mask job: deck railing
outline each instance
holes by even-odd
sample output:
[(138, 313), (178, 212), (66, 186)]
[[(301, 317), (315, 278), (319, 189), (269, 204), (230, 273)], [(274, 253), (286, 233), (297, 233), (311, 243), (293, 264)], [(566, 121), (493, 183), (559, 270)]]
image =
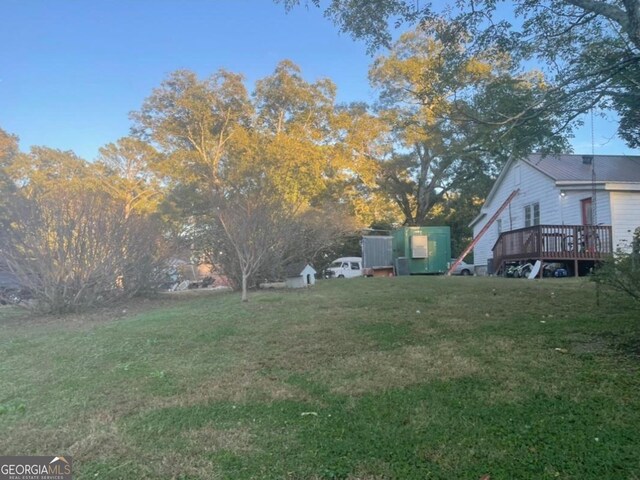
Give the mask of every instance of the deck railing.
[(544, 259), (573, 260), (600, 260), (613, 253), (611, 226), (599, 225), (537, 225), (535, 226), (504, 232), (499, 237), (493, 248), (494, 265), (498, 268), (505, 261)]

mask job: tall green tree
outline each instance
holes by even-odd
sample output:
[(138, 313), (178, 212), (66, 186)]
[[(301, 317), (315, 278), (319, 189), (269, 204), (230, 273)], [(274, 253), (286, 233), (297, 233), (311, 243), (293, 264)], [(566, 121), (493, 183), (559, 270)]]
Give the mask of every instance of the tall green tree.
[[(298, 231), (312, 231), (309, 225), (302, 227), (302, 218), (309, 212), (352, 199), (339, 195), (336, 186), (365, 163), (350, 161), (358, 156), (338, 142), (340, 135), (350, 137), (354, 125), (345, 121), (335, 101), (335, 86), (327, 78), (308, 83), (295, 63), (284, 61), (277, 65), (272, 74), (258, 81), (252, 95), (248, 94), (239, 75), (221, 72), (201, 81), (193, 72), (182, 71), (173, 73), (145, 101), (140, 111), (133, 113), (135, 137), (150, 144), (160, 154), (151, 161), (150, 167), (169, 188), (160, 208), (172, 218), (175, 230), (189, 245), (198, 245), (208, 257), (223, 268), (244, 290), (265, 272), (278, 272), (294, 250), (299, 258), (307, 259), (318, 247), (312, 246), (305, 252), (287, 247), (284, 252), (275, 253), (295, 237), (290, 229), (295, 225)], [(109, 153), (120, 161), (122, 148), (112, 147)]]
[(201, 81), (194, 72), (183, 70), (172, 73), (144, 102), (140, 111), (130, 114), (134, 123), (133, 130), (135, 135), (155, 147), (162, 155), (160, 163), (154, 167), (172, 184), (189, 184), (206, 196), (224, 187), (225, 176), (234, 159), (233, 150), (244, 133), (243, 129), (251, 124), (253, 109), (241, 75), (221, 70)]
[(13, 158), (19, 151), (18, 146), (19, 140), (17, 136), (9, 133), (4, 130), (0, 127), (0, 167), (3, 167), (10, 163)]
[(88, 163), (71, 151), (64, 151), (41, 146), (33, 146), (28, 153), (19, 153), (13, 156), (11, 161), (7, 163), (4, 169), (6, 174), (23, 195), (30, 197), (45, 197), (48, 193), (62, 189), (74, 189), (82, 184), (86, 186), (95, 184), (95, 178), (91, 174), (91, 170)]
[[(15, 194), (16, 187), (5, 168), (12, 164), (16, 156), (19, 152), (18, 145), (18, 137), (7, 132), (0, 128), (0, 212), (4, 210), (8, 204), (12, 202)], [(8, 228), (10, 221), (6, 216), (0, 216), (0, 228)]]
[(104, 188), (117, 200), (123, 205), (124, 215), (126, 219), (135, 211), (142, 213), (149, 213), (156, 210), (162, 197), (162, 190), (159, 180), (155, 174), (153, 169), (161, 160), (158, 153), (150, 144), (131, 137), (124, 137), (113, 143), (108, 144), (99, 149), (99, 157), (96, 163), (98, 176)]
[(403, 212), (405, 224), (424, 225), (428, 222), (433, 208), (455, 192), (461, 192), (471, 198), (485, 196), (489, 180), (509, 157), (521, 155), (540, 147), (560, 149), (567, 146), (562, 137), (553, 135), (558, 119), (542, 119), (515, 127), (509, 124), (493, 125), (472, 119), (492, 109), (516, 104), (522, 99), (537, 95), (545, 89), (541, 77), (523, 75), (516, 77), (510, 76), (511, 58), (490, 51), (483, 55), (469, 56), (466, 50), (466, 37), (464, 32), (448, 36), (446, 42), (432, 34), (432, 30), (448, 28), (447, 24), (439, 22), (420, 27), (401, 36), (388, 54), (377, 59), (370, 72), (370, 80), (380, 93), (381, 114), (394, 128), (396, 149), (391, 159), (381, 163), (379, 183)]
[[(521, 68), (536, 62), (545, 72), (549, 86), (544, 95), (535, 96), (517, 112), (497, 110), (483, 120), (495, 124), (523, 124), (536, 117), (555, 116), (559, 110), (564, 116), (564, 124), (569, 127), (575, 124), (580, 115), (594, 107), (611, 108), (619, 113), (621, 120), (621, 134), (632, 146), (636, 145), (625, 133), (633, 123), (637, 113), (638, 85), (637, 69), (640, 62), (640, 0), (535, 0), (519, 0), (508, 2), (501, 0), (462, 1), (443, 7), (437, 3), (408, 0), (332, 0), (326, 3), (325, 13), (341, 30), (367, 42), (371, 52), (392, 45), (391, 26), (402, 27), (431, 23), (436, 18), (447, 17), (455, 27), (470, 31), (469, 51), (473, 54), (495, 48), (509, 52)], [(300, 4), (300, 0), (280, 0), (288, 9)], [(305, 1), (322, 9), (324, 3), (319, 0)]]
[(335, 112), (335, 99), (336, 87), (329, 79), (322, 79), (312, 83), (308, 82), (303, 78), (299, 67), (286, 59), (277, 65), (273, 74), (257, 81), (254, 95), (255, 107), (257, 114), (255, 129), (259, 134), (260, 150), (253, 168), (264, 170), (279, 193), (289, 201), (303, 206), (309, 205), (323, 193), (331, 179), (328, 174), (332, 166), (330, 149), (331, 122)]
[(377, 114), (373, 108), (361, 102), (339, 106), (333, 119), (332, 128), (332, 139), (334, 162), (335, 166), (332, 170), (332, 182), (327, 193), (327, 198), (349, 206), (352, 213), (362, 225), (368, 226), (377, 222), (390, 223), (397, 223), (402, 215), (397, 206), (380, 186), (379, 181), (382, 163), (389, 159), (393, 151), (393, 127)]

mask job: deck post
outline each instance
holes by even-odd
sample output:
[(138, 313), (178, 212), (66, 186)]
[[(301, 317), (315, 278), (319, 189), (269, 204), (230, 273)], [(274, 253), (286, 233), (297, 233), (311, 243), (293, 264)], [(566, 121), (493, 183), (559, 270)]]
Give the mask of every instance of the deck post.
[(574, 276), (577, 277), (579, 276), (578, 267), (578, 260), (576, 259), (574, 259)]

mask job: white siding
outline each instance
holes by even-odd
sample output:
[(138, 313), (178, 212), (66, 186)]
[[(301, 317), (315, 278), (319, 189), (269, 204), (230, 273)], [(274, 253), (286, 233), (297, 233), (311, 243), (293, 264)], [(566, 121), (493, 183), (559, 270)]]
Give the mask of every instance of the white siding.
[(301, 276), (297, 276), (299, 277), (292, 277), (286, 278), (286, 284), (287, 288), (305, 288), (306, 284), (305, 279)]
[[(514, 230), (525, 227), (524, 209), (527, 204), (540, 203), (540, 224), (555, 225), (582, 225), (581, 206), (581, 200), (592, 196), (591, 189), (565, 191), (565, 197), (560, 196), (561, 190), (555, 185), (555, 181), (524, 162), (518, 162), (511, 165), (510, 169), (505, 174), (502, 181), (490, 203), (483, 207), (486, 216), (474, 226), (474, 238), (515, 188), (519, 188), (520, 192), (498, 218), (502, 220), (502, 231)], [(481, 267), (487, 265), (487, 259), (492, 257), (492, 249), (499, 235), (496, 221), (474, 247), (474, 264)], [(596, 194), (597, 223), (607, 225), (611, 224), (611, 213), (609, 192), (601, 190)], [(516, 173), (519, 169), (520, 180), (518, 185), (516, 179)]]
[[(575, 190), (567, 191), (564, 198), (561, 197), (561, 208), (559, 224), (574, 225), (582, 225), (582, 211), (581, 200), (593, 197), (593, 192), (589, 187), (583, 190)], [(596, 224), (611, 225), (611, 213), (609, 192), (599, 189), (596, 193), (595, 203), (596, 207)], [(560, 191), (558, 188), (558, 196)]]
[[(525, 227), (524, 206), (534, 203), (540, 203), (540, 224), (551, 224), (560, 223), (560, 205), (559, 192), (556, 188), (553, 180), (525, 163), (518, 162), (513, 164), (505, 174), (502, 181), (490, 203), (483, 206), (483, 211), (486, 211), (486, 216), (474, 226), (474, 238), (495, 212), (515, 189), (519, 188), (520, 192), (498, 218), (502, 220), (502, 230), (507, 231)], [(492, 257), (492, 249), (499, 235), (496, 221), (474, 247), (474, 263), (478, 266), (487, 265), (487, 259)], [(516, 176), (519, 169), (520, 183), (518, 184)]]
[[(630, 246), (635, 228), (640, 226), (640, 192), (611, 192), (611, 198), (612, 210), (611, 208), (612, 219), (611, 223), (612, 227), (613, 246), (614, 250), (618, 248), (624, 248)], [(600, 222), (600, 216), (597, 221)]]

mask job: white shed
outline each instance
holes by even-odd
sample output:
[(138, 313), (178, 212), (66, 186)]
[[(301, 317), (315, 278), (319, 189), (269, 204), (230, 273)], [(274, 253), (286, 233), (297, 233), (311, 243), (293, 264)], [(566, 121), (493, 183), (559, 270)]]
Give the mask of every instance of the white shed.
[(302, 288), (314, 285), (316, 280), (315, 281), (316, 270), (311, 265), (304, 263), (299, 263), (288, 266), (285, 270), (286, 276), (286, 284), (287, 288)]
[(630, 245), (634, 229), (640, 226), (640, 156), (575, 155), (533, 154), (525, 159), (509, 161), (498, 177), (479, 214), (470, 225), (475, 239), (512, 193), (517, 192), (495, 221), (478, 240), (474, 248), (474, 262), (478, 274), (497, 272), (506, 262), (545, 261), (564, 261), (578, 272), (615, 251)]

